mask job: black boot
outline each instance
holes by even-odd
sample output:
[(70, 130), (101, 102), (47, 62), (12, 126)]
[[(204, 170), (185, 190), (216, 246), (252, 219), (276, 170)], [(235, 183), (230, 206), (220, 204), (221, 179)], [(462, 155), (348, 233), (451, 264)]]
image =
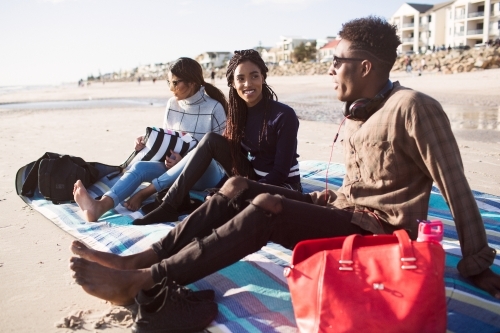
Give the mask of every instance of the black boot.
[(156, 223), (167, 222), (174, 222), (178, 221), (179, 212), (169, 204), (164, 201), (160, 206), (152, 211), (141, 218), (136, 219), (133, 221), (133, 225), (147, 225)]
[[(165, 222), (174, 222), (178, 221), (178, 216), (191, 213), (195, 208), (195, 206), (191, 204), (191, 199), (189, 193), (183, 200), (180, 206), (176, 209), (170, 205), (165, 202), (158, 196), (153, 203), (148, 204), (142, 207), (141, 209), (146, 215), (141, 218), (134, 220), (133, 223), (135, 225), (146, 225), (154, 223)], [(162, 207), (162, 209), (158, 209)]]
[(201, 300), (193, 301), (189, 299), (183, 291), (182, 287), (172, 282), (168, 282), (166, 277), (162, 282), (162, 286), (157, 296), (150, 302), (146, 304), (142, 304), (136, 299), (138, 306), (138, 313), (132, 329), (133, 333), (173, 332), (195, 332), (200, 331), (207, 327), (215, 318), (218, 312), (217, 304), (213, 301)]

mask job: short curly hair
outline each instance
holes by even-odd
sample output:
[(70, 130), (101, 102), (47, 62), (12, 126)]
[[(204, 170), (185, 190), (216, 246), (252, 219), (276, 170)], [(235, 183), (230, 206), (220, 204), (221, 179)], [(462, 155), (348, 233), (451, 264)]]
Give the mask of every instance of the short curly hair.
[(389, 24), (385, 19), (375, 16), (369, 16), (364, 18), (355, 19), (343, 24), (342, 28), (339, 32), (339, 37), (351, 42), (350, 50), (357, 51), (366, 52), (372, 55), (373, 61), (386, 70), (390, 71), (396, 60), (397, 56), (397, 47), (402, 43), (397, 33), (397, 26)]

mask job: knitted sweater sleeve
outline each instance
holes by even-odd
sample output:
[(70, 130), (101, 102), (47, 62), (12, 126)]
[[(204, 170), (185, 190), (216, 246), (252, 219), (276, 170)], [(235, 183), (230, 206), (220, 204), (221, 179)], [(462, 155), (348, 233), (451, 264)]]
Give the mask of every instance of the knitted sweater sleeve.
[(222, 135), (225, 129), (226, 125), (226, 113), (223, 107), (220, 103), (217, 103), (214, 108), (214, 109), (212, 113), (212, 132)]
[(167, 124), (168, 115), (171, 105), (171, 101), (173, 97), (167, 101), (167, 103), (166, 108), (164, 116), (163, 124), (162, 128), (165, 130), (167, 130), (168, 129)]

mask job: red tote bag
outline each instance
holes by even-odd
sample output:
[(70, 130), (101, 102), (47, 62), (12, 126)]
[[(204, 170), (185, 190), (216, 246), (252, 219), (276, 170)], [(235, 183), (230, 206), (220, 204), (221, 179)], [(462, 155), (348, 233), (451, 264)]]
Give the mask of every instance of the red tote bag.
[(286, 268), (284, 273), (287, 278), (298, 328), (302, 333), (323, 332), (399, 332), (445, 332), (447, 318), (444, 279), (445, 253), (440, 244), (436, 242), (412, 242), (404, 230), (398, 230), (392, 235), (379, 235), (369, 236), (353, 235), (346, 237), (312, 240), (299, 242), (294, 249), (291, 266)]

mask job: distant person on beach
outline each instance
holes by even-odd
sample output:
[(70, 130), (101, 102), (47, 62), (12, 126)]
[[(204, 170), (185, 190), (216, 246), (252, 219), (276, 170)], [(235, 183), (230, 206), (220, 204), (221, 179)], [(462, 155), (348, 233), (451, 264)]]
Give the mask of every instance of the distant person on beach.
[[(165, 113), (163, 127), (165, 129), (185, 132), (190, 134), (200, 141), (206, 133), (211, 132), (222, 134), (226, 125), (227, 101), (222, 91), (204, 81), (201, 66), (195, 60), (188, 58), (179, 58), (169, 68), (168, 79), (169, 87), (175, 96), (168, 100)], [(75, 185), (74, 192), (74, 199), (83, 211), (86, 220), (90, 222), (96, 221), (106, 212), (116, 206), (131, 195), (142, 182), (151, 182), (153, 192), (160, 191), (172, 185), (194, 152), (193, 150), (183, 157), (173, 152), (164, 162), (150, 161), (141, 161), (136, 163), (117, 181), (113, 187), (98, 200), (93, 199), (79, 180)], [(201, 173), (198, 181), (192, 187), (201, 190), (215, 186), (225, 174), (218, 164), (214, 161), (210, 161)], [(133, 197), (122, 205), (131, 210), (137, 210), (143, 201)], [(144, 137), (140, 135), (135, 142), (135, 150), (140, 151), (145, 147), (143, 143)]]
[[(147, 307), (139, 301), (139, 309), (148, 314), (149, 322), (141, 321), (142, 313), (133, 324), (146, 330), (153, 322), (192, 313), (191, 318), (196, 318), (196, 312), (185, 294), (180, 293), (178, 285), (190, 284), (236, 262), (272, 241), (292, 250), (302, 240), (352, 235), (391, 234), (394, 230), (405, 229), (414, 241), (418, 233), (418, 221), (427, 219), (429, 200), (433, 182), (438, 186), (452, 213), (460, 242), (462, 257), (457, 266), (460, 273), (478, 287), (500, 300), (500, 276), (489, 268), (495, 258), (496, 251), (488, 245), (484, 225), (475, 200), (464, 173), (461, 156), (448, 119), (439, 102), (428, 96), (390, 81), (389, 74), (397, 56), (396, 50), (401, 43), (395, 26), (380, 18), (370, 16), (345, 23), (338, 35), (340, 39), (329, 71), (338, 100), (346, 103), (344, 109), (346, 120), (343, 143), (346, 171), (342, 185), (337, 191), (329, 190), (307, 194), (238, 177), (230, 178), (219, 191), (147, 251), (127, 256), (121, 256), (88, 248), (81, 241), (74, 241), (71, 249), (76, 256), (69, 259), (75, 280), (87, 293), (117, 304), (131, 304), (138, 293), (149, 295), (163, 285), (160, 305)], [(165, 306), (175, 309), (167, 312), (160, 310)], [(183, 305), (174, 307), (174, 300)]]
[(406, 55), (405, 59), (405, 63), (406, 71), (407, 73), (411, 73), (412, 71), (412, 60), (409, 55)]
[(215, 84), (215, 78), (216, 74), (214, 70), (212, 68), (211, 75), (211, 83), (214, 84)]
[(424, 70), (425, 70), (427, 66), (426, 67), (426, 62), (425, 58), (422, 58), (420, 62), (419, 71), (419, 76), (421, 76), (422, 75)]
[[(266, 184), (282, 187), (301, 192), (302, 188), (300, 181), (297, 148), (297, 135), (299, 122), (293, 108), (278, 102), (276, 94), (266, 83), (268, 69), (257, 51), (253, 50), (236, 51), (229, 63), (226, 75), (227, 83), (230, 88), (229, 96), (228, 122), (224, 136), (209, 132), (198, 145), (194, 154), (178, 178), (168, 190), (161, 204), (142, 218), (137, 219), (133, 222), (136, 226), (162, 222), (177, 221), (180, 214), (180, 208), (192, 187), (201, 175), (204, 167), (213, 159), (219, 162), (229, 176), (239, 175)], [(143, 199), (155, 192), (151, 185), (135, 194)]]

